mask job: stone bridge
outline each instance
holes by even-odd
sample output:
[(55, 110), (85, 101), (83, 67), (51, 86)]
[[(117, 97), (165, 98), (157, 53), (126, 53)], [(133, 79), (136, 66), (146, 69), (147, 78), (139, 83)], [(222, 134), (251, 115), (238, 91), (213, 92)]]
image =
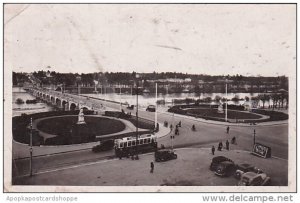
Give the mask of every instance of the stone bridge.
[(87, 97), (76, 95), (65, 93), (57, 92), (57, 91), (34, 88), (30, 88), (32, 89), (29, 89), (29, 93), (38, 98), (43, 100), (52, 105), (54, 105), (59, 108), (63, 110), (74, 110), (78, 109), (85, 108), (89, 110), (103, 110), (104, 108), (100, 101), (91, 100)]

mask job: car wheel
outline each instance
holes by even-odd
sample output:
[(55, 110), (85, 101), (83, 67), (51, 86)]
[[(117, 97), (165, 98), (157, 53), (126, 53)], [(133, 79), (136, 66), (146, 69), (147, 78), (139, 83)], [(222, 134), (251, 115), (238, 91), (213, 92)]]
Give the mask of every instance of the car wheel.
[(174, 154), (174, 159), (177, 159), (177, 154)]

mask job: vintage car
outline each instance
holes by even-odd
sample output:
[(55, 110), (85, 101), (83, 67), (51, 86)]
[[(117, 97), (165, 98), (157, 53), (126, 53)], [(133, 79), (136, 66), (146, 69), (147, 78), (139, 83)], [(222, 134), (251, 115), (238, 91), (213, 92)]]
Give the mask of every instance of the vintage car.
[(221, 162), (228, 161), (234, 163), (232, 160), (226, 157), (222, 156), (217, 156), (213, 158), (212, 161), (210, 165), (210, 170), (212, 171), (216, 171), (216, 170), (218, 166)]
[(93, 152), (97, 152), (106, 151), (113, 149), (114, 145), (114, 140), (108, 140), (104, 141), (103, 142), (101, 141), (99, 145), (94, 146), (92, 149)]
[(230, 176), (234, 174), (236, 170), (236, 165), (231, 161), (224, 161), (220, 163), (219, 163), (215, 171), (215, 175), (221, 176), (222, 177), (226, 177)]
[(160, 150), (156, 151), (154, 155), (155, 157), (155, 161), (157, 162), (166, 161), (174, 159), (177, 159), (177, 154), (174, 153), (174, 151), (166, 149), (162, 150)]
[(134, 105), (129, 105), (128, 104), (127, 109), (132, 110), (134, 109)]
[(271, 178), (266, 175), (266, 173), (247, 172), (246, 172), (241, 175), (241, 178), (239, 182), (238, 181), (238, 186), (262, 186), (269, 185), (271, 180)]
[(234, 176), (235, 176), (236, 179), (240, 179), (242, 174), (248, 172), (263, 173), (263, 171), (259, 169), (258, 168), (253, 166), (249, 164), (244, 163), (244, 164), (237, 165), (237, 168)]
[(156, 110), (156, 109), (155, 105), (149, 105), (146, 109), (146, 111), (153, 112), (157, 111)]

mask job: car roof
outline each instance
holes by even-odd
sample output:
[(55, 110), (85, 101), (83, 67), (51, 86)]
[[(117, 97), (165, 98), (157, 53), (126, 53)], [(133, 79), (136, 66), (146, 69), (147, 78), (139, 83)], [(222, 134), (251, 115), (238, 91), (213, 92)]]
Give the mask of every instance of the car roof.
[(234, 162), (232, 160), (226, 157), (222, 156), (216, 156), (218, 157), (214, 157), (212, 160), (212, 162), (216, 162), (229, 161)]
[(257, 173), (253, 172), (247, 172), (243, 174), (244, 177), (253, 178), (258, 175)]
[(230, 161), (224, 161), (219, 164), (221, 165), (233, 165), (234, 163)]
[(172, 151), (170, 149), (161, 149), (156, 152), (161, 152)]
[(239, 164), (240, 167), (244, 168), (248, 168), (253, 167), (251, 164), (243, 163), (244, 164)]

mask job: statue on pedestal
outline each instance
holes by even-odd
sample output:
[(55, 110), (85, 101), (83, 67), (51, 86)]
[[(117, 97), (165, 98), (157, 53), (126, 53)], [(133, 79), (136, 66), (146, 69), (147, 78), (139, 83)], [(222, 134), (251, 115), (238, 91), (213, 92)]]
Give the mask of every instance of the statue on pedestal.
[(223, 106), (221, 102), (218, 107), (218, 113), (224, 113)]
[(84, 119), (84, 115), (83, 110), (81, 107), (78, 117), (78, 121), (77, 124), (86, 124)]

